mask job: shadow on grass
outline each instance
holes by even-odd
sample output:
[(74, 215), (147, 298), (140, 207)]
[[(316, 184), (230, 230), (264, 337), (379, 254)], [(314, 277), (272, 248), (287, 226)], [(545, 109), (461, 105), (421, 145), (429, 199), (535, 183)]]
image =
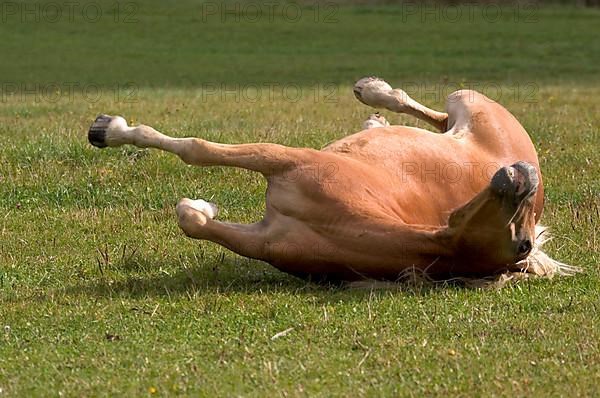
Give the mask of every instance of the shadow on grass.
[[(222, 257), (203, 262), (201, 267), (184, 267), (179, 264), (158, 264), (138, 259), (123, 262), (116, 270), (108, 272), (93, 280), (79, 283), (60, 290), (64, 294), (77, 297), (132, 298), (157, 297), (174, 297), (182, 295), (225, 294), (229, 293), (260, 294), (307, 294), (325, 302), (333, 300), (348, 300), (368, 298), (372, 289), (358, 289), (350, 288), (347, 283), (339, 282), (317, 283), (298, 278), (282, 272), (262, 262), (236, 257), (225, 260)], [(379, 291), (411, 295), (423, 296), (450, 287), (439, 285), (428, 284), (417, 286), (406, 283), (400, 283), (396, 286)], [(448, 286), (456, 288), (453, 284)]]

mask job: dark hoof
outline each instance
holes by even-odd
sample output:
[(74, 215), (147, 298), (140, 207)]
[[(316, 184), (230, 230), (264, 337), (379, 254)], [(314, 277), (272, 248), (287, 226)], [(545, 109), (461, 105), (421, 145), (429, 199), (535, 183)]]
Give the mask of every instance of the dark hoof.
[(112, 119), (109, 115), (101, 115), (96, 118), (94, 122), (91, 126), (88, 132), (88, 139), (91, 144), (99, 148), (103, 148), (107, 147), (106, 140), (106, 131)]
[(491, 183), (491, 187), (493, 192), (500, 196), (505, 196), (509, 198), (513, 198), (516, 203), (519, 203), (523, 200), (533, 195), (537, 190), (539, 181), (536, 168), (527, 162), (520, 161), (510, 166), (499, 169), (492, 178)]
[(360, 87), (354, 86), (353, 91), (355, 96), (358, 100), (362, 102), (362, 98), (361, 94), (362, 92), (362, 87)]

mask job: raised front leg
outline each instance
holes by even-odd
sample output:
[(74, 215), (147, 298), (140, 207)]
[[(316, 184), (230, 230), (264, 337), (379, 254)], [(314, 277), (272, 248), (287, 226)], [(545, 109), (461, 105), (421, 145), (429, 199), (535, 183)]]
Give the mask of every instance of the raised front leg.
[(410, 114), (434, 126), (442, 132), (446, 131), (448, 114), (430, 109), (421, 104), (409, 97), (407, 93), (400, 89), (393, 89), (388, 83), (381, 79), (373, 77), (368, 77), (355, 82), (354, 93), (358, 100), (369, 106), (377, 108), (383, 108), (398, 113), (405, 113)]

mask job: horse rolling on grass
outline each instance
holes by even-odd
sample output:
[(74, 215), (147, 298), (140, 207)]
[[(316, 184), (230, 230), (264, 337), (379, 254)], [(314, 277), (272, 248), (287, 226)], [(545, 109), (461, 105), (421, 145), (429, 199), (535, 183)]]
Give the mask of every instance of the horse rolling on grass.
[(129, 127), (123, 117), (102, 115), (97, 117), (88, 132), (89, 143), (100, 148), (132, 145), (142, 148), (155, 148), (174, 153), (188, 164), (199, 166), (229, 166), (260, 172), (267, 180), (266, 211), (262, 220), (248, 225), (217, 221), (218, 206), (202, 200), (181, 199), (176, 207), (179, 225), (187, 236), (217, 243), (243, 256), (266, 261), (282, 271), (315, 281), (398, 280), (413, 272), (432, 280), (497, 278), (508, 273), (545, 276), (574, 274), (580, 269), (552, 260), (540, 249), (545, 239), (544, 228), (538, 225), (543, 209), (543, 183), (536, 151), (525, 129), (504, 107), (475, 91), (461, 90), (448, 95), (445, 113), (429, 109), (379, 78), (363, 78), (354, 85), (354, 94), (366, 105), (399, 113), (408, 113), (434, 126), (440, 133), (408, 126), (392, 126), (379, 114), (371, 115), (361, 131), (332, 143), (321, 150), (288, 147), (269, 143), (226, 145), (195, 138), (172, 138), (144, 125)]

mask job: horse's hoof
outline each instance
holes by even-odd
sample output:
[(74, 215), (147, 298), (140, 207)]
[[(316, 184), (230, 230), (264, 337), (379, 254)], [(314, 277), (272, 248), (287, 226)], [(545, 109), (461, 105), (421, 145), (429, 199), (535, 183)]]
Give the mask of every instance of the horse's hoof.
[(205, 239), (210, 235), (207, 235), (208, 231), (204, 227), (210, 220), (215, 218), (218, 214), (218, 209), (215, 204), (201, 200), (193, 200), (186, 198), (180, 200), (176, 207), (176, 211), (178, 218), (178, 223), (183, 232), (189, 237), (199, 239)]
[(99, 148), (104, 148), (108, 146), (106, 142), (106, 132), (111, 121), (112, 121), (112, 117), (105, 115), (99, 115), (95, 120), (91, 126), (88, 132), (88, 139), (91, 144)]
[(384, 80), (377, 77), (367, 77), (359, 80), (355, 83), (353, 90), (356, 97), (359, 101), (369, 106), (373, 106), (373, 104), (369, 97), (369, 93), (374, 92), (388, 92), (392, 90), (392, 87), (386, 82)]
[(180, 200), (176, 207), (176, 211), (178, 215), (182, 215), (183, 212), (187, 211), (187, 209), (191, 209), (192, 211), (199, 212), (211, 219), (213, 219), (218, 216), (219, 210), (216, 204), (199, 199), (195, 200), (184, 198)]
[(516, 204), (527, 198), (533, 196), (537, 190), (539, 183), (539, 179), (537, 173), (536, 168), (527, 162), (520, 161), (510, 166), (499, 169), (492, 178), (491, 185), (492, 191), (498, 195), (513, 198)]
[(381, 115), (378, 111), (377, 113), (371, 114), (367, 120), (363, 123), (363, 129), (368, 129), (372, 128), (385, 127), (390, 126), (390, 124), (383, 115)]

